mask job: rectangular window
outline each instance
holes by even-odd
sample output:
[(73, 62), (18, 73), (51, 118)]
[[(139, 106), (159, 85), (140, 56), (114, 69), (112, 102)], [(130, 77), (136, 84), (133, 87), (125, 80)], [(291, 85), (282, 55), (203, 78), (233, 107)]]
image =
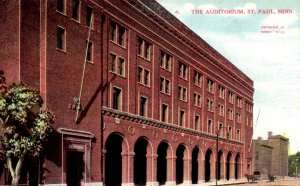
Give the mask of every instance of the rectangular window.
[(57, 0), (57, 11), (58, 11), (64, 14), (66, 13), (66, 0)]
[(242, 108), (242, 98), (238, 96), (237, 97), (237, 107)]
[(124, 59), (119, 57), (118, 60), (118, 67), (117, 74), (123, 76), (124, 76), (125, 72), (124, 74), (125, 64)]
[(140, 38), (138, 38), (138, 54), (139, 56), (144, 58), (148, 60), (150, 60), (151, 48), (151, 44)]
[(93, 12), (93, 8), (89, 6), (87, 6), (86, 13), (86, 26), (91, 27), (89, 28), (93, 28), (93, 22), (94, 18), (92, 17), (94, 17)]
[(219, 123), (218, 129), (219, 133), (219, 136), (223, 136), (224, 135), (223, 132), (223, 124), (221, 123)]
[(171, 56), (168, 54), (162, 51), (161, 52), (161, 67), (166, 70), (169, 71), (171, 71)]
[(225, 88), (221, 86), (219, 86), (219, 98), (224, 99), (225, 92)]
[(109, 36), (111, 41), (112, 41), (124, 47), (125, 47), (126, 39), (126, 29), (122, 26), (112, 21), (110, 21)]
[(114, 87), (113, 90), (112, 105), (113, 109), (120, 110), (121, 110), (121, 89)]
[(179, 126), (185, 126), (185, 111), (181, 110), (180, 111), (179, 122)]
[(229, 135), (229, 139), (232, 139), (232, 127), (229, 127), (228, 130)]
[(113, 54), (110, 54), (110, 69), (109, 69), (111, 72), (121, 76), (125, 76), (125, 61), (124, 59)]
[(66, 44), (65, 37), (66, 39), (65, 29), (61, 27), (57, 26), (57, 48), (63, 51), (66, 51), (66, 46), (65, 42)]
[(170, 94), (170, 81), (169, 80), (162, 77), (161, 76), (160, 87), (160, 92), (167, 94)]
[(208, 111), (213, 112), (214, 111), (214, 107), (213, 100), (211, 99), (207, 99), (207, 105)]
[(214, 93), (214, 81), (213, 81), (209, 79), (207, 81), (207, 86), (208, 92), (213, 93)]
[(150, 71), (145, 69), (141, 67), (138, 67), (138, 82), (144, 85), (149, 86), (150, 86)]
[(233, 92), (229, 91), (228, 91), (228, 99), (229, 103), (233, 103), (234, 101), (234, 97)]
[(218, 113), (220, 116), (224, 116), (224, 105), (219, 104), (218, 107)]
[(195, 115), (195, 128), (193, 129), (198, 130), (200, 129), (199, 125), (200, 127), (200, 116), (199, 115)]
[(231, 120), (233, 120), (233, 110), (232, 109), (228, 109), (228, 118)]
[(164, 122), (168, 122), (168, 106), (166, 104), (162, 104), (161, 117), (161, 121)]
[(183, 101), (187, 101), (187, 89), (185, 87), (179, 86), (179, 99)]
[(140, 116), (147, 116), (147, 98), (142, 96), (141, 95), (140, 104)]
[(187, 65), (181, 62), (179, 62), (179, 77), (184, 78), (182, 79), (187, 79), (188, 73), (188, 69)]
[(143, 68), (142, 67), (138, 67), (138, 82), (142, 84), (143, 82)]
[(88, 47), (87, 50), (86, 61), (91, 62), (92, 62), (93, 58), (93, 43), (90, 41), (89, 40), (87, 47)]
[(240, 131), (241, 130), (237, 129), (237, 140), (240, 141), (241, 139), (240, 135)]
[(208, 133), (212, 133), (212, 120), (209, 119), (207, 125), (207, 131)]
[(116, 70), (115, 65), (116, 59), (116, 55), (112, 54), (110, 54), (110, 71), (115, 72)]
[(116, 40), (117, 30), (117, 28), (116, 23), (111, 21), (110, 24), (110, 33), (109, 37), (110, 35), (110, 40), (116, 42), (117, 38)]
[(194, 84), (199, 87), (201, 87), (202, 77), (202, 76), (199, 72), (195, 71), (194, 72)]
[(80, 19), (80, 0), (73, 0), (72, 14), (72, 18), (75, 20), (79, 21)]
[(195, 93), (194, 94), (194, 105), (200, 107), (201, 107), (201, 96), (199, 94)]
[(241, 121), (241, 114), (240, 113), (236, 113), (237, 121), (238, 122), (240, 123)]

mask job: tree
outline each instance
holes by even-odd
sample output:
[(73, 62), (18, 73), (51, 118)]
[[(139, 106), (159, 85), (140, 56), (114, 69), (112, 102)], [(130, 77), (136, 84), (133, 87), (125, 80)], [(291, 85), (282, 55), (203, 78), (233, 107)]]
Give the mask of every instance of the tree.
[(42, 109), (43, 100), (38, 91), (22, 83), (12, 85), (8, 86), (5, 82), (5, 78), (2, 71), (0, 71), (0, 117), (1, 139), (3, 151), (3, 155), (6, 159), (6, 163), (12, 177), (12, 185), (16, 185), (19, 183), (21, 170), (25, 158), (28, 156), (38, 157), (42, 151), (46, 141), (52, 129), (51, 124), (55, 121), (52, 112), (46, 109)]
[(291, 175), (295, 175), (297, 176), (300, 172), (300, 152), (298, 152), (294, 154), (289, 156), (288, 162), (289, 166), (289, 174)]

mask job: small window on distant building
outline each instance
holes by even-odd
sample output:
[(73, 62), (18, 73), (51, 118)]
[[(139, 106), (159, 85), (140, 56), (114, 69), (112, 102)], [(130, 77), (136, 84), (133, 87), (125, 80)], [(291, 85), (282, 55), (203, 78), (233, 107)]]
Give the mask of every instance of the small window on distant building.
[(94, 17), (93, 12), (93, 8), (89, 6), (87, 6), (86, 12), (87, 10), (86, 15), (86, 26), (91, 27), (89, 28), (93, 28), (93, 23)]
[(147, 116), (147, 98), (142, 96), (141, 95), (140, 102), (140, 116)]
[(72, 18), (75, 20), (79, 21), (80, 19), (80, 0), (73, 0), (72, 14)]
[(91, 62), (93, 61), (93, 44), (90, 40), (88, 43), (88, 47), (87, 45), (88, 49), (87, 50), (86, 61)]
[(121, 108), (122, 103), (121, 102), (121, 89), (114, 87), (113, 90), (112, 101), (112, 105), (113, 109), (119, 110), (123, 110)]
[(66, 43), (65, 39), (66, 41), (65, 37), (66, 39), (65, 29), (61, 27), (57, 26), (57, 49), (59, 49), (63, 51), (66, 51)]
[(161, 117), (161, 121), (166, 122), (168, 122), (168, 106), (166, 104), (162, 104)]
[(57, 0), (57, 11), (58, 11), (64, 14), (66, 13), (66, 0)]

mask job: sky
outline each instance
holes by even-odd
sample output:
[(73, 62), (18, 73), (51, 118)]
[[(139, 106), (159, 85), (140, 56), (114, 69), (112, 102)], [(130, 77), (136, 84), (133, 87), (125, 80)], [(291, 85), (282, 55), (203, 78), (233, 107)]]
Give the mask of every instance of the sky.
[[(226, 58), (254, 81), (254, 108), (253, 117), (254, 133), (253, 137), (255, 140), (259, 136), (267, 140), (267, 132), (272, 131), (274, 135), (280, 134), (290, 138), (290, 146), (289, 153), (292, 154), (300, 150), (300, 0), (190, 0), (156, 0), (163, 6)], [(222, 13), (217, 13), (211, 14), (211, 10), (227, 10)], [(240, 10), (235, 14), (229, 13), (229, 10)], [(288, 10), (285, 14), (281, 14), (278, 10)], [(202, 14), (196, 14), (195, 10), (202, 10)]]

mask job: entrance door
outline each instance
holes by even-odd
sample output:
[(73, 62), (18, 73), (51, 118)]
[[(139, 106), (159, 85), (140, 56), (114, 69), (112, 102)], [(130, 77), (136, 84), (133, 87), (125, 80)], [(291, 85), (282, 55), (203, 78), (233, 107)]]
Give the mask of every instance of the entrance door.
[(68, 151), (67, 154), (67, 185), (70, 186), (80, 186), (83, 178), (84, 168), (84, 152), (72, 151)]

